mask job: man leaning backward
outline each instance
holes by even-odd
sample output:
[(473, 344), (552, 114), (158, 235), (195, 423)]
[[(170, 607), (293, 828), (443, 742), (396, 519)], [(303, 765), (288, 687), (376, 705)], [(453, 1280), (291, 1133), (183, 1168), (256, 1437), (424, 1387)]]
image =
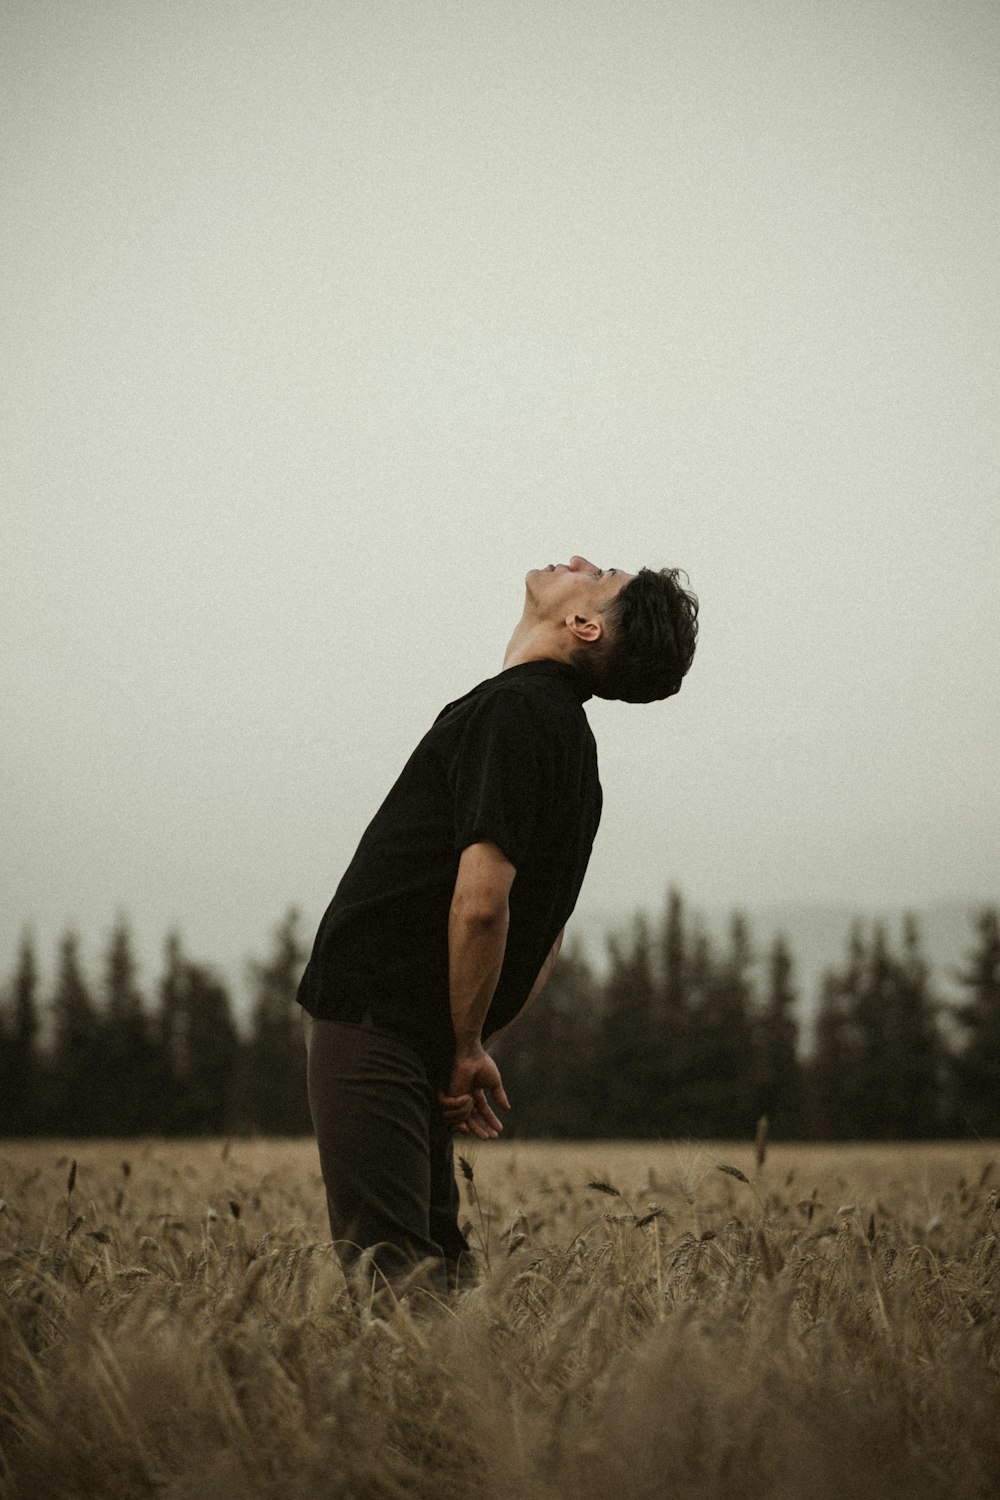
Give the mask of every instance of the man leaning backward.
[(365, 833), (321, 922), (297, 996), (306, 1014), (309, 1097), (336, 1250), (346, 1271), (365, 1268), (382, 1284), (395, 1283), (429, 1258), (432, 1283), (442, 1292), (468, 1281), (452, 1147), (454, 1132), (491, 1140), (503, 1129), (493, 1107), (510, 1108), (489, 1043), (536, 999), (548, 979), (582, 884), (601, 812), (596, 746), (582, 705), (592, 696), (643, 704), (676, 694), (695, 652), (698, 607), (677, 569), (605, 570), (576, 555), (569, 562), (528, 571), (522, 616), (507, 647), (502, 670), (444, 708), (413, 752)]

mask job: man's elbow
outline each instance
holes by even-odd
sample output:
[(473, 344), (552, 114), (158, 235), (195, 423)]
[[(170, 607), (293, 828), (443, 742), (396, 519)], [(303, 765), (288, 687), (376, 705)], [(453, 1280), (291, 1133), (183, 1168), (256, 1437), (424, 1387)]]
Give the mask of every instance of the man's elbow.
[(453, 898), (450, 913), (450, 921), (475, 930), (488, 931), (506, 928), (509, 918), (509, 903), (505, 894), (488, 890), (478, 891), (456, 892)]

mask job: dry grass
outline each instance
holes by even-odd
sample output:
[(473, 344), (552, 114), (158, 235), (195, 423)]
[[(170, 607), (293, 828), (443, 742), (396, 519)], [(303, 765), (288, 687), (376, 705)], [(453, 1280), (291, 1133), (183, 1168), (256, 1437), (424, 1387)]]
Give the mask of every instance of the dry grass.
[(740, 1496), (742, 1500), (843, 1500), (847, 1497), (993, 1496), (1000, 1492), (999, 1149), (995, 1146), (775, 1148), (759, 1171), (752, 1147), (490, 1145), (475, 1152), (469, 1218), (489, 1268), (482, 1285), (450, 1309), (402, 1303), (384, 1319), (354, 1312), (330, 1253), (313, 1144), (312, 1143), (43, 1143), (0, 1147), (0, 1350), (0, 1494), (21, 1499), (157, 1496), (165, 1500), (348, 1497), (420, 1500), (525, 1500)]

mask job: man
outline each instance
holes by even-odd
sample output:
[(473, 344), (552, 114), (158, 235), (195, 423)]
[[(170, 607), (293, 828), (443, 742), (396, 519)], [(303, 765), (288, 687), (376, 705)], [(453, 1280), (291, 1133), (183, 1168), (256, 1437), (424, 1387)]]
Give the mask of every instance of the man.
[(438, 1288), (458, 1286), (468, 1246), (460, 1228), (452, 1152), (453, 1133), (494, 1139), (503, 1127), (493, 1107), (510, 1108), (488, 1041), (533, 1003), (548, 979), (583, 880), (602, 808), (596, 748), (582, 704), (591, 696), (645, 703), (676, 694), (694, 655), (698, 601), (681, 586), (677, 570), (605, 570), (576, 555), (568, 563), (528, 571), (522, 615), (505, 653), (503, 670), (441, 710), (368, 827), (320, 925), (297, 996), (306, 1013), (309, 1094), (336, 1251), (348, 1271), (365, 1251), (378, 1277), (392, 1282), (429, 1257)]

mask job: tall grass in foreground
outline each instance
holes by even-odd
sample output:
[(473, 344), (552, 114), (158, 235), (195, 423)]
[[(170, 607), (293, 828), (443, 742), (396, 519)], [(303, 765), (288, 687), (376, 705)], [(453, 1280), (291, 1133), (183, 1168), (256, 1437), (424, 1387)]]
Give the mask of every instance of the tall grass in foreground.
[(996, 1146), (777, 1148), (759, 1168), (747, 1147), (493, 1145), (470, 1155), (472, 1239), (490, 1263), (482, 1285), (447, 1309), (401, 1302), (384, 1320), (354, 1309), (330, 1253), (313, 1143), (76, 1143), (0, 1147), (0, 1494), (25, 1500), (78, 1496), (229, 1500), (370, 1497), (388, 1500), (528, 1500), (727, 1496), (781, 1500), (994, 1495), (1000, 1492), (1000, 1262)]

